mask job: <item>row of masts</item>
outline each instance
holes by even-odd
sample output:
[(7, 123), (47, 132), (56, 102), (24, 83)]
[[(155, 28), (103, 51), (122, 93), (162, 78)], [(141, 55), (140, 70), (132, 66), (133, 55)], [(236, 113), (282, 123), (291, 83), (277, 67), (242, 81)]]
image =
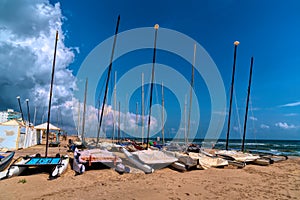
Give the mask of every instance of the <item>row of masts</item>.
[[(150, 101), (148, 119), (147, 134), (146, 143), (148, 148), (150, 133), (151, 115), (152, 99), (154, 82), (156, 55), (156, 49), (157, 33), (159, 27), (157, 23), (154, 28), (155, 28), (154, 46), (153, 51), (152, 69), (150, 87)], [(107, 99), (108, 85), (111, 72), (114, 53), (120, 20), (120, 16), (118, 16), (118, 19), (115, 34), (110, 63), (108, 70), (108, 75), (107, 75), (105, 91), (102, 106), (98, 129), (97, 130), (97, 144), (99, 143), (99, 139), (105, 106), (106, 100)], [(230, 96), (229, 109), (227, 130), (226, 139), (226, 150), (228, 150), (229, 137), (230, 129), (231, 118), (232, 104), (232, 100), (235, 77), (236, 60), (238, 41), (234, 41), (234, 56), (232, 76), (232, 80), (230, 90)], [(194, 71), (196, 55), (196, 43), (194, 46), (194, 57), (192, 67), (192, 72), (190, 86), (189, 108), (188, 121), (188, 125), (187, 129), (185, 128), (185, 143), (187, 144), (189, 143), (188, 139), (190, 135), (190, 127), (192, 104), (192, 95), (194, 88)], [(246, 110), (244, 125), (244, 129), (242, 145), (242, 150), (244, 150), (244, 145), (246, 130), (246, 126), (250, 91), (252, 72), (253, 60), (252, 56), (251, 61), (250, 74), (248, 90)], [(141, 102), (142, 110), (142, 143), (144, 140), (144, 74), (142, 74), (142, 104)], [(115, 118), (115, 114), (117, 102), (116, 101), (116, 79), (117, 75), (115, 71), (114, 99), (114, 121), (112, 137), (114, 141), (115, 125), (116, 123)], [(163, 82), (162, 85), (162, 128), (161, 132), (163, 141), (164, 144), (164, 110), (164, 99)], [(119, 121), (118, 140), (120, 140), (120, 101), (119, 104)], [(84, 118), (83, 116), (82, 129), (82, 141), (84, 141)], [(138, 108), (138, 102), (136, 105), (136, 124), (138, 121), (138, 116), (137, 118)], [(85, 105), (84, 106), (84, 117), (85, 115)], [(185, 106), (185, 115), (186, 116), (186, 105)], [(87, 80), (86, 82), (86, 90), (87, 88)], [(186, 118), (185, 116), (185, 125), (186, 123)], [(85, 98), (85, 102), (86, 104), (86, 96)], [(78, 131), (79, 133), (79, 126)], [(186, 101), (185, 99), (185, 105)]]

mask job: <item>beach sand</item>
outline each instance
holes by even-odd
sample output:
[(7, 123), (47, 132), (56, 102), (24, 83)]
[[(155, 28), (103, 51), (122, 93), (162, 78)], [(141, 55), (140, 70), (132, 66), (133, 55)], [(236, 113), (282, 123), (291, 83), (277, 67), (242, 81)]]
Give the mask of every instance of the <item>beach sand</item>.
[[(53, 180), (48, 180), (49, 173), (35, 173), (28, 175), (24, 175), (0, 181), (0, 199), (107, 199), (300, 199), (300, 158), (293, 157), (281, 162), (275, 163), (269, 166), (248, 165), (242, 169), (235, 169), (231, 168), (219, 169), (214, 168), (206, 170), (196, 170), (183, 173), (167, 168), (155, 171), (153, 174), (146, 174), (140, 173), (120, 175), (111, 169), (90, 170), (81, 175), (76, 176), (70, 166), (62, 176)], [(45, 145), (39, 145), (34, 147), (17, 151), (15, 158), (21, 155), (30, 155), (39, 152), (44, 155)], [(63, 142), (61, 147), (53, 147), (49, 148), (48, 155), (55, 155), (56, 153), (65, 154), (67, 149), (66, 142)]]

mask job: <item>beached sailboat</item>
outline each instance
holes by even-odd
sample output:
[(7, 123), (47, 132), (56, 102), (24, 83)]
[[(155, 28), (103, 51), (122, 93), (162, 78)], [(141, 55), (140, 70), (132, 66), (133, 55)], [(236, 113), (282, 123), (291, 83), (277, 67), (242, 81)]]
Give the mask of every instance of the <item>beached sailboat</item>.
[[(73, 169), (74, 169), (76, 173), (81, 174), (84, 172), (87, 167), (97, 164), (105, 164), (106, 166), (113, 167), (122, 162), (122, 160), (117, 156), (105, 148), (101, 149), (99, 147), (99, 139), (101, 128), (105, 106), (108, 89), (109, 80), (112, 67), (112, 64), (114, 52), (118, 31), (120, 20), (120, 16), (118, 16), (118, 17), (115, 34), (114, 37), (114, 41), (112, 50), (112, 54), (108, 71), (108, 75), (107, 75), (105, 91), (104, 95), (104, 99), (102, 105), (101, 113), (99, 121), (99, 124), (97, 132), (97, 140), (95, 146), (89, 146), (90, 149), (86, 149), (81, 151), (74, 147), (74, 156)], [(83, 128), (81, 142), (84, 142), (84, 121), (83, 124)], [(86, 104), (87, 83), (86, 81), (85, 94), (85, 102), (84, 104)], [(84, 106), (84, 113), (83, 122), (85, 118), (85, 105)]]
[(200, 152), (201, 153), (196, 153), (190, 152), (189, 155), (192, 158), (198, 161), (199, 168), (204, 169), (208, 169), (214, 167), (214, 168), (218, 168), (223, 167), (228, 165), (228, 161), (224, 159), (216, 157), (210, 157)]
[(128, 152), (126, 148), (122, 147), (121, 150), (125, 155), (129, 162), (139, 169), (143, 171), (144, 173), (149, 174), (154, 172), (154, 169), (148, 165), (144, 163), (143, 163), (136, 157), (131, 153), (129, 151)]
[(190, 133), (190, 123), (191, 119), (192, 101), (192, 94), (194, 83), (194, 69), (196, 58), (196, 44), (194, 44), (194, 54), (191, 74), (190, 93), (189, 109), (188, 120), (188, 127), (186, 131), (186, 113), (187, 101), (187, 97), (185, 97), (184, 116), (185, 125), (184, 130), (185, 147), (180, 146), (177, 144), (172, 143), (164, 147), (164, 151), (170, 155), (173, 155), (179, 160), (171, 164), (171, 167), (175, 169), (180, 171), (184, 171), (195, 168), (198, 164), (197, 159), (194, 159), (191, 157), (189, 155), (186, 151), (192, 151), (192, 144), (188, 146), (189, 140), (188, 140)]
[[(171, 164), (178, 160), (177, 158), (171, 155), (168, 155), (162, 151), (156, 150), (152, 150), (149, 146), (150, 126), (152, 101), (153, 87), (154, 76), (154, 72), (156, 53), (156, 48), (157, 32), (159, 27), (157, 23), (154, 27), (155, 31), (154, 47), (153, 56), (152, 71), (150, 87), (150, 101), (148, 119), (148, 127), (146, 147), (145, 149), (137, 144), (133, 142), (131, 144), (129, 149), (134, 152), (130, 152), (127, 150), (123, 146), (122, 151), (126, 156), (126, 157), (132, 164), (146, 173), (151, 173), (156, 169), (166, 167)], [(143, 107), (142, 109), (142, 114), (143, 112)]]
[[(25, 157), (19, 162), (15, 163), (11, 166), (13, 166), (11, 173), (16, 172), (15, 174), (17, 174), (21, 171), (29, 167), (33, 167), (46, 169), (50, 168), (52, 169), (49, 178), (53, 178), (52, 173), (54, 171), (63, 163), (63, 157), (62, 157), (58, 154), (54, 157), (48, 157), (49, 138), (50, 122), (51, 103), (52, 99), (52, 94), (54, 79), (55, 68), (56, 54), (58, 38), (58, 31), (56, 31), (55, 43), (54, 54), (52, 69), (51, 81), (50, 88), (49, 102), (48, 111), (48, 115), (46, 137), (46, 144), (45, 157), (38, 156), (38, 154), (34, 157), (29, 157), (28, 161)], [(60, 174), (64, 172), (60, 170)]]
[(229, 136), (230, 128), (230, 124), (232, 105), (232, 99), (234, 84), (234, 78), (236, 61), (236, 57), (237, 47), (239, 44), (239, 42), (235, 40), (234, 44), (235, 48), (234, 49), (234, 61), (233, 66), (232, 79), (230, 97), (230, 105), (229, 110), (228, 125), (226, 139), (226, 150), (222, 150), (218, 151), (215, 152), (216, 155), (228, 160), (233, 161), (235, 161), (245, 163), (251, 163), (249, 162), (255, 163), (256, 160), (258, 160), (257, 164), (261, 164), (266, 165), (266, 163), (262, 161), (266, 160), (265, 159), (261, 159), (260, 156), (249, 153), (244, 152), (244, 147), (246, 128), (248, 110), (248, 106), (250, 93), (251, 82), (252, 78), (253, 60), (253, 56), (251, 59), (250, 73), (248, 89), (247, 100), (246, 111), (245, 115), (244, 130), (242, 145), (242, 151), (230, 150), (228, 150)]
[(138, 158), (143, 163), (148, 165), (155, 169), (159, 169), (167, 166), (177, 161), (178, 160), (176, 157), (169, 155), (168, 155), (162, 151), (147, 149), (149, 150), (144, 150), (132, 152), (132, 154)]

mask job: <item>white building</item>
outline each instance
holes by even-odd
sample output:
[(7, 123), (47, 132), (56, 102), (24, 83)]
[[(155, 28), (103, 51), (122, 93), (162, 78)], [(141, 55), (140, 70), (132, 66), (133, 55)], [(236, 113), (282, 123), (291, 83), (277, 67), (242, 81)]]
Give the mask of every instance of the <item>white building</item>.
[(12, 109), (7, 109), (7, 111), (0, 111), (0, 123), (6, 122), (11, 120), (13, 119), (17, 119), (21, 118), (21, 114), (18, 112), (16, 112)]

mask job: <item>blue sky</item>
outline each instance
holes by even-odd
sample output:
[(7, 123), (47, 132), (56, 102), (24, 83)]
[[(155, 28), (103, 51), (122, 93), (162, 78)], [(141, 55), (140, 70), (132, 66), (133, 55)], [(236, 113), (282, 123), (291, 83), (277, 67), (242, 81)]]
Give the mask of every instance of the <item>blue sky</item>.
[[(266, 139), (299, 139), (300, 133), (300, 73), (300, 2), (296, 0), (286, 1), (287, 2), (266, 0), (241, 1), (235, 0), (219, 1), (215, 0), (205, 1), (156, 1), (139, 1), (135, 0), (123, 1), (95, 1), (91, 0), (83, 1), (49, 1), (52, 6), (59, 2), (60, 6), (55, 8), (60, 14), (62, 32), (64, 33), (64, 47), (72, 47), (73, 59), (65, 67), (71, 70), (74, 77), (90, 52), (99, 44), (112, 36), (115, 30), (117, 15), (121, 16), (119, 32), (144, 27), (152, 27), (157, 23), (163, 28), (174, 30), (186, 35), (198, 42), (209, 54), (219, 70), (225, 87), (227, 105), (228, 107), (233, 58), (234, 40), (240, 41), (237, 54), (235, 93), (236, 99), (233, 104), (233, 112), (230, 138), (242, 138), (237, 128), (239, 115), (241, 127), (243, 125), (249, 73), (250, 61), (251, 56), (254, 56), (254, 64), (251, 95), (251, 110), (249, 112), (247, 138)], [(199, 73), (195, 77), (195, 89), (201, 112), (201, 118), (198, 132), (198, 136), (202, 137), (208, 127), (211, 112), (210, 97), (206, 85)], [(130, 70), (132, 66), (152, 62), (152, 50), (146, 49), (128, 54), (115, 61), (113, 65), (113, 70), (118, 70), (118, 77)], [(159, 50), (157, 54), (157, 62), (171, 66), (182, 74), (186, 79), (190, 81), (190, 64), (168, 52)], [(174, 94), (166, 88), (166, 109), (168, 113), (168, 119), (166, 123), (166, 130), (170, 132), (182, 128), (179, 124), (180, 118), (176, 117), (180, 110), (177, 106)], [(140, 90), (130, 99), (129, 111), (134, 113)], [(161, 96), (159, 85), (156, 88), (154, 102), (159, 104)], [(221, 137), (225, 137), (227, 126), (227, 116)], [(102, 88), (104, 77), (101, 77), (98, 88)], [(47, 0), (40, 0), (48, 5)], [(15, 102), (14, 105), (7, 104), (6, 106), (16, 106)]]

